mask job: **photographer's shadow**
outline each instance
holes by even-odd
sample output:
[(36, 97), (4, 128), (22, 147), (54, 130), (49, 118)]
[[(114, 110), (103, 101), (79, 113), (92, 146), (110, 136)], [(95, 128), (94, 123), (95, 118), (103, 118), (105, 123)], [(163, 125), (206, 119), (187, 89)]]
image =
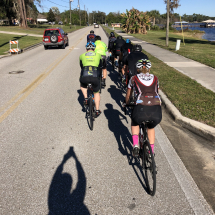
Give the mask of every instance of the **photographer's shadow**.
[[(84, 204), (84, 200), (86, 191), (86, 179), (84, 171), (81, 164), (76, 156), (75, 151), (74, 153), (73, 147), (70, 147), (69, 151), (65, 154), (63, 160), (59, 166), (58, 167), (54, 175), (50, 186), (48, 198), (49, 215), (62, 215), (66, 214), (71, 215), (78, 215), (82, 214), (86, 215), (90, 214), (90, 213), (88, 209)], [(63, 168), (64, 164), (71, 158), (75, 160), (78, 178), (78, 181), (75, 189), (71, 192), (72, 187), (73, 179), (71, 175), (67, 173), (63, 173)]]

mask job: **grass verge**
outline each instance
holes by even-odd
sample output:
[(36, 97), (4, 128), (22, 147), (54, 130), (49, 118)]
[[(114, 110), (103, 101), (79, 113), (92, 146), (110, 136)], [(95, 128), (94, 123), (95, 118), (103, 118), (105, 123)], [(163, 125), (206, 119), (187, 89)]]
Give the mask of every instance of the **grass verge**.
[[(32, 45), (42, 42), (42, 38), (29, 36), (24, 36), (8, 34), (0, 34), (0, 55), (6, 55), (10, 48), (9, 41), (10, 40), (18, 40), (19, 42), (19, 48), (22, 49), (23, 49)], [(11, 45), (12, 48), (16, 48), (18, 46), (16, 45)]]
[[(207, 89), (195, 81), (171, 67), (170, 67), (158, 59), (148, 53), (144, 49), (144, 52), (149, 58), (152, 63), (152, 67), (151, 72), (157, 76), (159, 80), (160, 89), (166, 94), (169, 99), (181, 113), (184, 116), (189, 118), (206, 124), (215, 127), (215, 93)], [(109, 29), (109, 28), (105, 27), (104, 28), (109, 34), (112, 30)]]
[[(0, 26), (0, 31), (16, 32), (19, 33), (34, 34), (43, 35), (45, 29), (48, 28), (52, 28), (52, 25), (38, 25), (38, 27), (33, 26), (29, 27), (26, 29), (23, 28), (18, 26)], [(77, 30), (84, 27), (86, 26), (71, 26), (71, 28), (70, 30), (70, 26), (60, 25), (53, 25), (53, 28), (59, 27), (63, 29), (66, 33), (69, 33), (75, 30)]]

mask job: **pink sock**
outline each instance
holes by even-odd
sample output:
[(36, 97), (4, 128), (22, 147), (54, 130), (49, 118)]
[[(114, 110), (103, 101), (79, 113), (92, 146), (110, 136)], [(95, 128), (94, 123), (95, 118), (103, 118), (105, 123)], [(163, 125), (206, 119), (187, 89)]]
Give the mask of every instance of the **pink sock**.
[(152, 144), (150, 145), (152, 149), (152, 153), (154, 154), (154, 144)]
[(138, 147), (138, 135), (132, 135), (133, 142), (133, 146), (137, 145)]

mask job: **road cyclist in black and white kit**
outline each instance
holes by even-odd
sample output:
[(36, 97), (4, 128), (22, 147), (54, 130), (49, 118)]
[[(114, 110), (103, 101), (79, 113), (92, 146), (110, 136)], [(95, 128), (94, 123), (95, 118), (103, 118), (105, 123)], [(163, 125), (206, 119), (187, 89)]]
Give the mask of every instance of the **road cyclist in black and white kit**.
[(132, 121), (131, 124), (131, 128), (133, 144), (133, 156), (139, 156), (139, 126), (144, 120), (151, 121), (147, 125), (148, 138), (151, 145), (152, 151), (154, 154), (155, 130), (155, 126), (161, 122), (162, 116), (161, 105), (161, 101), (160, 97), (158, 93), (159, 86), (158, 79), (155, 75), (151, 74), (150, 75), (151, 63), (148, 59), (139, 59), (135, 65), (137, 69), (137, 74), (131, 78), (129, 82), (125, 102), (129, 105), (132, 99), (135, 105), (133, 109), (131, 116)]

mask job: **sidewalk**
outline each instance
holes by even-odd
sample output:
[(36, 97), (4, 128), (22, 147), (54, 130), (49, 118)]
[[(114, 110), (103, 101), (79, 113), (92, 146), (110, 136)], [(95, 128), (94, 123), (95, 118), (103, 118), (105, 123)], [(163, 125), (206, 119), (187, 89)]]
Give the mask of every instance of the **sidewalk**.
[(19, 35), (30, 36), (39, 37), (43, 37), (43, 35), (33, 34), (20, 33), (16, 32), (0, 31), (0, 33), (8, 34)]
[[(130, 39), (132, 43), (141, 45), (143, 49), (152, 55), (165, 63), (171, 67), (175, 68), (178, 71), (197, 81), (199, 83), (206, 88), (214, 92), (215, 94), (215, 82), (214, 84), (215, 76), (215, 69), (195, 61), (189, 59), (182, 56), (149, 43), (145, 41), (141, 40), (122, 32), (121, 30), (114, 30), (117, 34), (122, 36), (125, 39)], [(159, 93), (165, 106), (173, 117), (176, 123), (177, 123), (189, 130), (209, 140), (215, 145), (215, 128), (199, 122), (188, 118), (183, 116), (173, 104), (169, 100), (165, 94), (160, 90)]]

